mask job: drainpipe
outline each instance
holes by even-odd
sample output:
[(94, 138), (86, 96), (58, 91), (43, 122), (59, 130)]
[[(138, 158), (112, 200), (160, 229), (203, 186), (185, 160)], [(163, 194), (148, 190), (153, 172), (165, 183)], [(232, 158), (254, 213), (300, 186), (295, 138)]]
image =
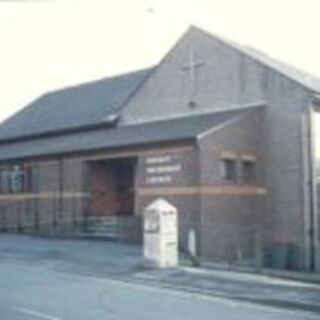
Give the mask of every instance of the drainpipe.
[(63, 159), (61, 156), (58, 161), (58, 184), (58, 218), (56, 221), (56, 226), (58, 226), (58, 220), (60, 223), (62, 219), (63, 222), (63, 173), (64, 175), (63, 168)]
[(317, 193), (316, 168), (314, 161), (315, 157), (315, 147), (313, 114), (316, 110), (315, 103), (319, 104), (319, 97), (314, 96), (309, 105), (308, 110), (308, 147), (309, 169), (309, 174), (310, 180), (309, 185), (309, 199), (310, 203), (309, 222), (309, 229), (307, 235), (309, 239), (309, 268), (313, 273), (316, 269), (316, 263), (317, 241), (317, 222), (318, 216)]
[[(203, 246), (203, 197), (201, 192), (200, 192), (199, 192), (197, 197), (198, 197), (199, 218), (198, 225), (198, 229), (197, 250), (198, 250), (196, 260), (193, 262), (194, 266), (199, 266), (201, 265), (201, 261), (203, 258), (203, 254), (202, 250)], [(195, 142), (195, 148), (197, 163), (197, 171), (198, 169), (197, 180), (199, 181), (196, 181), (198, 188), (199, 186), (199, 191), (201, 190), (202, 182), (203, 184), (202, 167), (202, 153), (201, 142), (198, 136)]]

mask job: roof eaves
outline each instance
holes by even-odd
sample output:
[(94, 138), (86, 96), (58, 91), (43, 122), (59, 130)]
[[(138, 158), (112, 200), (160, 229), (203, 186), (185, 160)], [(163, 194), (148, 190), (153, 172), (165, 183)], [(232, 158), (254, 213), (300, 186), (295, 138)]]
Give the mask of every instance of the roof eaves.
[(70, 150), (62, 150), (58, 152), (53, 151), (36, 153), (31, 154), (22, 156), (11, 157), (7, 157), (0, 158), (0, 163), (9, 162), (13, 162), (31, 159), (36, 159), (58, 157), (69, 156), (83, 154), (88, 154), (101, 153), (106, 151), (110, 152), (117, 151), (124, 149), (133, 148), (146, 147), (150, 147), (155, 145), (168, 145), (168, 143), (173, 144), (178, 142), (181, 143), (193, 143), (196, 141), (196, 137), (190, 137), (175, 138), (168, 140), (162, 141), (160, 140), (155, 142), (151, 141), (146, 143), (147, 142), (141, 142), (131, 143), (126, 145), (122, 145), (109, 147), (97, 147), (91, 148), (89, 145), (88, 148), (82, 148)]
[(266, 102), (262, 100), (259, 101), (257, 101), (244, 104), (240, 105), (237, 105), (226, 108), (226, 106), (222, 106), (218, 108), (213, 109), (211, 108), (207, 108), (204, 110), (187, 115), (176, 114), (165, 118), (161, 117), (143, 120), (135, 120), (134, 122), (130, 122), (126, 125), (138, 125), (148, 123), (154, 123), (158, 122), (167, 121), (183, 118), (191, 118), (196, 116), (200, 116), (216, 114), (220, 113), (229, 112), (245, 109), (249, 109), (266, 106)]
[(109, 121), (105, 121), (98, 123), (84, 125), (68, 128), (62, 128), (60, 129), (37, 133), (21, 136), (11, 137), (0, 139), (0, 145), (3, 144), (19, 142), (36, 139), (41, 138), (45, 138), (64, 135), (67, 134), (76, 133), (84, 130), (89, 131), (104, 128), (110, 128), (115, 127), (117, 122), (118, 122), (118, 117), (116, 118), (115, 116), (115, 118)]

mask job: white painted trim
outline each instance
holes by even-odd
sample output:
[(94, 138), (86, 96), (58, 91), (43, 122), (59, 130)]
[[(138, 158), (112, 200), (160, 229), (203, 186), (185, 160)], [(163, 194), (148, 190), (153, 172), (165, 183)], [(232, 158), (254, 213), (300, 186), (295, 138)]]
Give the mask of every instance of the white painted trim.
[(28, 308), (24, 308), (16, 307), (18, 308), (13, 308), (13, 312), (14, 311), (21, 314), (26, 316), (26, 315), (35, 317), (36, 318), (47, 320), (62, 320), (62, 318), (58, 317), (48, 314), (40, 312)]
[(254, 102), (246, 104), (236, 106), (228, 107), (222, 107), (215, 109), (213, 109), (210, 107), (194, 112), (191, 109), (188, 114), (172, 115), (168, 117), (165, 116), (152, 118), (151, 119), (137, 120), (130, 121), (121, 123), (118, 127), (136, 125), (141, 124), (158, 122), (171, 120), (178, 119), (182, 119), (191, 118), (195, 116), (208, 115), (217, 114), (230, 111), (235, 111), (243, 109), (253, 109), (259, 107), (265, 106), (266, 102), (261, 100), (261, 101)]
[[(208, 129), (197, 135), (197, 140), (200, 140), (206, 136), (207, 136), (222, 129), (240, 121), (253, 111), (251, 110), (246, 110), (248, 111), (243, 114), (242, 114), (222, 123), (221, 125)], [(253, 110), (255, 110), (254, 108)]]
[(310, 186), (311, 177), (310, 174), (310, 156), (311, 158), (310, 149), (310, 119), (310, 109), (311, 107), (310, 104), (302, 114), (301, 119), (301, 139), (302, 149), (301, 151), (302, 155), (303, 177), (303, 213), (304, 235), (304, 248), (305, 254), (304, 265), (307, 270), (310, 270), (311, 264), (311, 243), (309, 234), (311, 209), (310, 194), (311, 189)]

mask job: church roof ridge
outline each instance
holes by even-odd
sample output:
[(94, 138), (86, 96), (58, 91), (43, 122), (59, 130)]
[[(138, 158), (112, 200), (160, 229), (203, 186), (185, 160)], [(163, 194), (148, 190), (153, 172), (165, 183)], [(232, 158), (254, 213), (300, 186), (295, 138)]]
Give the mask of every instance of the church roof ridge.
[(254, 47), (249, 46), (240, 44), (235, 41), (217, 35), (211, 32), (194, 25), (190, 25), (186, 33), (191, 32), (198, 32), (207, 36), (210, 38), (215, 40), (226, 46), (227, 46), (251, 58), (257, 62), (267, 67), (291, 80), (312, 91), (320, 92), (320, 77), (298, 68), (290, 64), (284, 62), (278, 59), (273, 57), (267, 53)]

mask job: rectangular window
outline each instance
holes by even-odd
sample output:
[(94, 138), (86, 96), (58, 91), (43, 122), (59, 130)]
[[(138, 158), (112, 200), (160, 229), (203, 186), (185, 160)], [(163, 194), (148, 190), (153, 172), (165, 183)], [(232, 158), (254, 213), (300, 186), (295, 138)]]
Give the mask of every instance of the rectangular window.
[(38, 188), (39, 173), (38, 168), (38, 167), (34, 165), (31, 167), (29, 167), (28, 174), (27, 172), (28, 178), (29, 192), (31, 192), (35, 193), (39, 191)]
[(222, 159), (221, 162), (220, 166), (221, 174), (222, 179), (225, 181), (235, 182), (237, 179), (236, 160), (234, 159)]
[(255, 161), (251, 160), (242, 160), (242, 181), (246, 183), (252, 183), (256, 181), (256, 165)]
[(21, 164), (17, 165), (14, 165), (11, 170), (10, 175), (10, 192), (13, 193), (23, 193), (25, 189), (25, 174), (23, 165), (19, 165)]
[(9, 187), (9, 181), (10, 171), (7, 169), (2, 168), (0, 172), (0, 184), (1, 182), (0, 190), (2, 194), (10, 193), (9, 192), (10, 188)]
[(4, 193), (3, 182), (3, 169), (0, 169), (0, 194), (3, 194)]

